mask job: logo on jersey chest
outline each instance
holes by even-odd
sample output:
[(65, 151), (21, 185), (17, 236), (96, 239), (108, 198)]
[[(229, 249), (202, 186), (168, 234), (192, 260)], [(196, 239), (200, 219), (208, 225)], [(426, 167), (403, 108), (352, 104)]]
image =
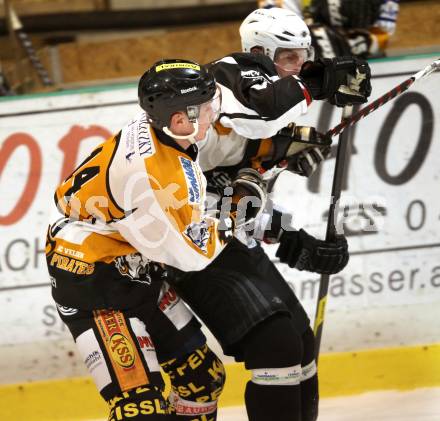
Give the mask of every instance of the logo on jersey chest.
[(184, 172), (188, 191), (188, 204), (201, 204), (201, 188), (199, 180), (200, 177), (198, 171), (194, 162), (184, 157), (180, 156), (179, 155), (179, 159)]

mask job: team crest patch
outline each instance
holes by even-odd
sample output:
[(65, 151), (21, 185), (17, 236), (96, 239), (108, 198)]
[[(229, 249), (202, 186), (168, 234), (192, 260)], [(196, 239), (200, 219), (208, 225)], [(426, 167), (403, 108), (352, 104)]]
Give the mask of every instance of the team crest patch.
[(187, 185), (188, 191), (188, 204), (200, 204), (201, 200), (201, 191), (198, 173), (195, 167), (196, 164), (192, 161), (184, 157), (179, 156), (182, 168), (183, 168)]
[(202, 221), (201, 223), (192, 223), (187, 226), (184, 232), (185, 236), (190, 239), (190, 241), (194, 244), (205, 253), (207, 253), (207, 244), (210, 236), (208, 227), (206, 222)]
[(134, 253), (122, 256), (118, 256), (114, 261), (116, 267), (121, 274), (121, 275), (129, 277), (133, 281), (143, 283), (150, 285), (151, 284), (150, 267), (150, 261), (144, 257), (139, 253)]

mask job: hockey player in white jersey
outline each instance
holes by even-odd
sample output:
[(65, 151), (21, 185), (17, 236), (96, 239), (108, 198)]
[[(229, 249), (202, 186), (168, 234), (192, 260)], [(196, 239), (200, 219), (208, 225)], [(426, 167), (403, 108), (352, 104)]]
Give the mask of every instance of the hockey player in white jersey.
[[(208, 177), (208, 188), (222, 196), (231, 186), (231, 181), (238, 175), (254, 177), (258, 170), (270, 169), (285, 160), (288, 169), (303, 175), (309, 175), (323, 158), (319, 150), (329, 145), (317, 132), (291, 126), (282, 134), (278, 131), (305, 112), (313, 99), (328, 99), (331, 103), (339, 105), (365, 102), (370, 92), (368, 64), (352, 58), (325, 60), (302, 65), (310, 56), (310, 36), (304, 23), (296, 15), (284, 10), (257, 10), (246, 18), (241, 29), (244, 50), (254, 54), (233, 54), (218, 61), (210, 67), (222, 91), (222, 110), (219, 121), (201, 144), (200, 163)], [(291, 289), (258, 243), (243, 238), (241, 242), (234, 238), (206, 269), (180, 278), (175, 285), (180, 295), (207, 325), (223, 347), (225, 354), (234, 356), (237, 361), (244, 361), (245, 367), (252, 372), (252, 380), (247, 383), (245, 394), (246, 407), (250, 421), (315, 421), (318, 413), (318, 393), (316, 367), (314, 360), (314, 339), (306, 313)], [(343, 269), (348, 261), (347, 243), (343, 235), (330, 243), (318, 240), (301, 230), (297, 231), (282, 221), (281, 213), (274, 213), (269, 231), (262, 229), (264, 241), (279, 242), (277, 254), (280, 261), (298, 269), (321, 273), (335, 273)], [(298, 158), (298, 141), (318, 144), (318, 148), (307, 151), (314, 157), (309, 161), (307, 155), (302, 155), (306, 162)]]
[[(214, 64), (214, 71), (224, 96), (221, 118), (215, 130), (210, 131), (209, 142), (202, 142), (202, 166), (204, 171), (214, 170), (214, 174), (219, 172), (215, 167), (230, 166), (240, 163), (243, 157), (253, 160), (253, 167), (259, 169), (267, 169), (282, 162), (292, 171), (302, 176), (310, 176), (327, 154), (329, 142), (313, 129), (292, 126), (294, 108), (300, 108), (302, 114), (306, 112), (312, 98), (304, 88), (305, 100), (294, 106), (295, 96), (300, 99), (303, 92), (297, 91), (288, 96), (281, 93), (288, 88), (289, 79), (278, 79), (286, 76), (294, 76), (299, 82), (299, 86), (304, 86), (304, 80), (298, 78), (302, 65), (313, 58), (310, 32), (302, 19), (288, 10), (278, 8), (260, 9), (253, 12), (243, 21), (240, 30), (243, 51), (253, 53), (253, 56), (240, 56), (228, 57)], [(291, 129), (290, 135), (284, 130), (282, 136), (278, 129), (288, 125)], [(255, 88), (256, 93), (241, 94)], [(259, 133), (260, 139), (250, 142), (249, 139), (255, 139)], [(241, 66), (249, 66), (250, 70), (242, 69)], [(228, 102), (232, 96), (238, 100)], [(278, 86), (271, 84), (278, 80)], [(256, 119), (257, 112), (262, 118)], [(277, 118), (269, 118), (271, 113)], [(222, 128), (222, 123), (230, 129)], [(264, 151), (270, 148), (270, 153)], [(319, 147), (312, 147), (316, 143)], [(242, 60), (243, 64), (237, 62)]]

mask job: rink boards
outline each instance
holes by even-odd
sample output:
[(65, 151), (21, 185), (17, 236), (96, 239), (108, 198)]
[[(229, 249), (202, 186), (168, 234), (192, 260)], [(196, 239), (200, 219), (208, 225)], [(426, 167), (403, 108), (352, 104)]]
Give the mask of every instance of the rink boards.
[[(343, 196), (344, 213), (341, 224), (348, 237), (352, 255), (349, 267), (331, 279), (322, 351), (335, 353), (322, 357), (322, 389), (326, 395), (344, 394), (380, 388), (422, 386), (440, 384), (430, 373), (439, 363), (440, 326), (437, 322), (440, 299), (440, 200), (439, 196), (440, 116), (439, 76), (432, 76), (356, 125), (354, 132), (354, 145), (347, 160), (348, 169)], [(129, 85), (0, 101), (0, 196), (3, 204), (0, 214), (0, 303), (2, 310), (0, 325), (0, 380), (4, 384), (84, 376), (85, 372), (68, 333), (56, 314), (44, 261), (44, 233), (49, 218), (48, 207), (54, 188), (87, 154), (88, 150), (117, 130), (138, 110), (135, 86)], [(310, 181), (287, 175), (279, 178), (274, 199), (293, 212), (295, 225), (318, 235), (325, 233), (325, 212), (328, 207), (334, 159), (330, 159)], [(373, 62), (373, 98), (379, 96), (434, 60), (436, 55)], [(314, 313), (319, 277), (279, 266), (312, 318)], [(317, 125), (323, 130), (336, 125), (340, 117), (340, 110), (322, 109), (322, 104), (315, 103), (301, 123)], [(33, 391), (51, 388), (52, 393), (68, 384), (63, 381), (40, 387), (24, 385), (25, 390)], [(79, 386), (76, 396), (91, 387), (89, 380), (69, 381)], [(243, 377), (241, 370), (231, 365), (231, 376)], [(350, 385), (340, 390), (342, 378), (352, 378)], [(421, 363), (428, 354), (431, 362), (430, 371)], [(388, 374), (383, 382), (370, 380), (380, 379), (384, 369)], [(400, 369), (397, 361), (406, 362), (405, 370)], [(18, 388), (3, 389), (13, 394)], [(225, 403), (236, 403), (225, 397)], [(339, 358), (336, 366), (331, 358)], [(373, 368), (366, 362), (375, 361)], [(235, 397), (235, 387), (230, 393)]]

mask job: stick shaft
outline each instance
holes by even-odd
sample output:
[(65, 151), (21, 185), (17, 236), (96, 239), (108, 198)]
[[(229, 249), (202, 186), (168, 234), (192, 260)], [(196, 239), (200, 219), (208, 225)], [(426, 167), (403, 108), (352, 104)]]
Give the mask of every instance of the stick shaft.
[[(335, 219), (338, 214), (339, 201), (341, 194), (345, 165), (345, 158), (349, 144), (349, 131), (347, 130), (340, 133), (337, 151), (330, 203), (327, 222), (326, 241), (333, 241), (336, 235)], [(316, 309), (314, 326), (315, 340), (315, 356), (316, 362), (318, 362), (324, 319), (327, 295), (329, 284), (329, 275), (322, 275), (321, 277), (319, 289)], [(353, 110), (353, 106), (347, 106), (343, 108), (342, 123), (346, 122), (351, 116)]]
[(414, 82), (412, 78), (403, 82), (385, 94), (369, 104), (360, 110), (349, 118), (343, 121), (332, 129), (327, 132), (326, 135), (332, 137), (341, 134), (346, 128), (355, 124), (360, 120), (390, 101), (394, 98), (407, 90)]

